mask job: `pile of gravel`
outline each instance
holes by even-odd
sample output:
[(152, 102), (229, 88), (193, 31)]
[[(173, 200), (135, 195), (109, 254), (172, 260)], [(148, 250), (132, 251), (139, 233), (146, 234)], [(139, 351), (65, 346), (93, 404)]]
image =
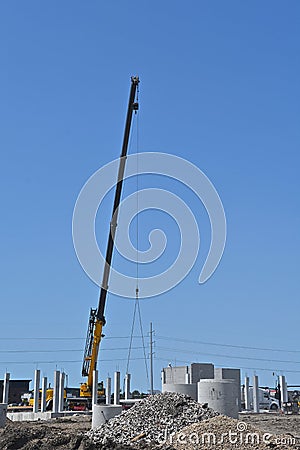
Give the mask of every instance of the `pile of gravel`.
[(137, 403), (127, 411), (88, 433), (89, 438), (96, 444), (105, 444), (109, 442), (120, 444), (130, 444), (136, 440), (148, 443), (164, 444), (171, 434), (179, 431), (184, 427), (211, 418), (219, 414), (206, 406), (202, 405), (185, 395), (177, 393), (163, 393), (151, 396)]

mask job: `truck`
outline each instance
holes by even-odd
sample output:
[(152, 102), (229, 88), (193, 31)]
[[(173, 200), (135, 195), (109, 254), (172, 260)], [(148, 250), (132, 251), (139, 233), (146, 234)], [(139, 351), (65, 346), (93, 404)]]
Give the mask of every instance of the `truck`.
[[(52, 388), (48, 388), (46, 391), (46, 411), (48, 411), (52, 410), (53, 406), (53, 390)], [(33, 407), (34, 405), (34, 391), (30, 391), (28, 401), (28, 406)], [(42, 389), (40, 389), (39, 392), (39, 407), (41, 407)], [(65, 389), (64, 391), (64, 399), (68, 398), (67, 397), (67, 393)], [(26, 394), (24, 394), (23, 397), (24, 399)]]
[(300, 401), (300, 390), (295, 390), (290, 391), (290, 390), (287, 391), (288, 398), (286, 402), (283, 402), (282, 407), (284, 414), (297, 414), (299, 413)]
[[(280, 408), (280, 404), (278, 400), (270, 395), (270, 389), (268, 388), (264, 388), (260, 387), (258, 390), (259, 409), (274, 411), (276, 411)], [(249, 386), (249, 394), (250, 408), (253, 409), (253, 387)], [(245, 407), (245, 398), (244, 387), (243, 385), (242, 392), (242, 401), (243, 402)]]

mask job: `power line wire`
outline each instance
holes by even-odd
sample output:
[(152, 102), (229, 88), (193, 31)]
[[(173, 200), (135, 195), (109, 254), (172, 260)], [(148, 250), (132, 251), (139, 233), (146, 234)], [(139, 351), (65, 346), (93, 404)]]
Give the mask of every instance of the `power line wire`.
[(169, 351), (183, 353), (202, 355), (210, 356), (227, 358), (232, 359), (239, 359), (250, 360), (267, 362), (286, 363), (300, 364), (300, 361), (286, 360), (282, 360), (259, 358), (243, 356), (228, 355), (203, 352), (196, 351), (190, 350), (186, 350), (163, 347), (157, 347), (155, 348), (165, 351)]
[[(266, 351), (279, 352), (300, 354), (300, 350), (294, 350), (279, 348), (262, 347), (258, 347), (242, 345), (228, 344), (212, 342), (204, 341), (192, 340), (156, 335), (156, 339), (186, 343), (190, 344), (194, 344), (209, 345), (221, 347), (234, 348), (245, 350)], [(19, 341), (32, 340), (39, 341), (43, 340), (56, 341), (79, 340), (85, 341), (84, 337), (41, 337), (0, 337), (0, 341)], [(126, 336), (106, 336), (104, 340), (121, 339), (128, 339), (132, 336)], [(141, 338), (141, 335), (136, 335), (132, 338)]]
[(270, 348), (254, 347), (250, 346), (238, 345), (230, 344), (226, 344), (211, 342), (202, 341), (190, 340), (178, 338), (162, 336), (157, 335), (159, 336), (156, 336), (157, 339), (187, 343), (192, 344), (197, 344), (210, 345), (224, 347), (243, 349), (255, 350), (262, 351), (272, 351), (290, 353), (300, 353), (300, 350), (290, 350), (286, 349)]
[[(42, 364), (59, 364), (78, 363), (82, 363), (82, 360), (57, 360), (45, 361), (38, 360), (34, 361), (0, 361), (0, 364)], [(103, 359), (100, 361), (104, 362), (125, 361), (128, 359), (126, 358), (114, 358), (112, 359)], [(144, 358), (142, 357), (139, 357), (135, 358), (131, 358), (131, 360), (144, 360)]]
[[(57, 341), (66, 340), (81, 340), (85, 341), (87, 339), (84, 337), (0, 337), (0, 341), (3, 340), (15, 341), (34, 340), (59, 340)], [(116, 339), (127, 339), (131, 336), (105, 336), (105, 340)], [(134, 335), (133, 338), (141, 338), (141, 336), (139, 335)]]
[[(241, 369), (246, 370), (259, 371), (257, 370), (264, 371), (275, 372), (296, 373), (300, 373), (300, 370), (294, 370), (270, 368), (264, 368), (258, 367), (260, 368), (254, 367), (238, 367)], [(191, 364), (189, 360), (180, 360), (176, 359), (176, 362), (182, 363), (185, 365)], [(165, 361), (163, 362), (169, 361), (167, 362), (171, 361), (169, 359), (161, 358), (155, 358), (158, 360)]]
[[(69, 352), (82, 352), (82, 349), (64, 349), (50, 350), (46, 350), (42, 349), (44, 350), (0, 350), (0, 353), (4, 354), (19, 353), (54, 353)], [(126, 347), (117, 347), (113, 348), (102, 348), (101, 352), (102, 351), (111, 351), (128, 350), (128, 348)], [(137, 347), (132, 347), (132, 349), (143, 349), (143, 346), (139, 346)]]

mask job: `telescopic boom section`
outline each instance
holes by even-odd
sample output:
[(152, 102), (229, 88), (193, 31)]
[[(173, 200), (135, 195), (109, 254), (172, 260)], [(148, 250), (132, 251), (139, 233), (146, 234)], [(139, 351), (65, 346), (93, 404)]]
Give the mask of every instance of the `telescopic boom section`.
[[(105, 324), (105, 319), (104, 314), (111, 266), (118, 215), (118, 209), (120, 204), (125, 168), (132, 119), (133, 111), (138, 110), (138, 104), (135, 100), (139, 81), (139, 77), (132, 77), (126, 121), (123, 142), (122, 151), (120, 157), (119, 168), (113, 208), (106, 254), (106, 262), (104, 268), (103, 276), (99, 298), (98, 309), (91, 309), (83, 364), (82, 375), (88, 377), (87, 383), (82, 386), (82, 392), (85, 388), (86, 395), (90, 395), (92, 387), (93, 372), (96, 368), (99, 348), (102, 335), (102, 329)], [(85, 395), (83, 391), (81, 395)]]
[(116, 187), (115, 196), (112, 215), (112, 219), (110, 225), (110, 230), (107, 247), (106, 258), (106, 263), (104, 269), (103, 277), (99, 299), (97, 314), (97, 320), (101, 320), (105, 325), (104, 312), (109, 279), (112, 256), (118, 216), (118, 210), (120, 202), (123, 183), (126, 160), (132, 117), (133, 111), (138, 109), (138, 105), (135, 101), (136, 92), (139, 81), (138, 77), (131, 77), (131, 87), (124, 135), (122, 150), (120, 157), (119, 169), (118, 174), (118, 179)]

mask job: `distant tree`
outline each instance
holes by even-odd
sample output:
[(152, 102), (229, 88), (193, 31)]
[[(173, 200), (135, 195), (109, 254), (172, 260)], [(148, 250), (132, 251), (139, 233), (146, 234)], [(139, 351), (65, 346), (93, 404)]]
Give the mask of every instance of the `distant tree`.
[(134, 390), (132, 393), (132, 397), (133, 399), (140, 398), (141, 396), (140, 392), (138, 390)]

